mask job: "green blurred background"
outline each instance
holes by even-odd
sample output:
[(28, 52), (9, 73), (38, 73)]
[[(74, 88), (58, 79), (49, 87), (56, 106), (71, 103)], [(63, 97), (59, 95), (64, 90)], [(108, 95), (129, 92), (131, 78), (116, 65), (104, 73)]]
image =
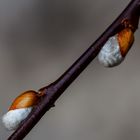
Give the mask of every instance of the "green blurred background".
[[(11, 103), (14, 98), (24, 91), (31, 89), (37, 90), (42, 87), (56, 80), (88, 47), (112, 22), (121, 12), (129, 2), (128, 0), (94, 0), (48, 0), (44, 1), (38, 0), (14, 0), (10, 1), (2, 0), (0, 2), (0, 107), (1, 105), (0, 118), (6, 112)], [(140, 31), (138, 30), (135, 35), (135, 42), (123, 63), (117, 67), (109, 69), (105, 68), (98, 63), (97, 59), (92, 62), (88, 67), (65, 92), (56, 103), (56, 107), (51, 109), (41, 120), (25, 139), (26, 140), (140, 140), (140, 101), (140, 95), (139, 91), (140, 87), (140, 67), (139, 63), (140, 41)], [(11, 133), (6, 131), (0, 121), (0, 140), (6, 140)]]

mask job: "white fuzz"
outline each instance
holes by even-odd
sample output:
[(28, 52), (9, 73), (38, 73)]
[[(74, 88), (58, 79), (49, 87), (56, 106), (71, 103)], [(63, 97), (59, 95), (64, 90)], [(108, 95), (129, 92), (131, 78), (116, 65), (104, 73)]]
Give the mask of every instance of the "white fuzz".
[(12, 110), (8, 111), (2, 118), (2, 121), (4, 125), (7, 130), (13, 130), (17, 129), (17, 128), (22, 121), (28, 116), (32, 109), (32, 107), (28, 107), (30, 108), (24, 108)]
[(117, 65), (121, 63), (123, 60), (124, 59), (122, 55), (121, 56), (120, 48), (117, 38), (117, 36), (112, 36), (114, 37), (110, 37), (101, 50), (98, 56), (98, 58), (99, 62), (105, 66), (106, 67), (112, 67)]

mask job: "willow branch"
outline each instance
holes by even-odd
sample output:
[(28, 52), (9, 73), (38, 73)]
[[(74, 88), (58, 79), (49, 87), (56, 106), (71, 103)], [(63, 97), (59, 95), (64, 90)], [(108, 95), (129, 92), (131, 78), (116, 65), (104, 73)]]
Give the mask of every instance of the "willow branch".
[(124, 28), (123, 24), (122, 26), (122, 21), (126, 19), (130, 21), (131, 24), (134, 28), (133, 27), (134, 33), (138, 27), (139, 18), (140, 14), (140, 0), (132, 0), (124, 10), (118, 17), (105, 31), (93, 44), (89, 47), (73, 65), (59, 78), (54, 82), (48, 86), (45, 87), (40, 89), (39, 92), (42, 92), (46, 94), (41, 98), (41, 99), (39, 103), (35, 106), (32, 112), (27, 118), (28, 119), (24, 120), (17, 130), (7, 139), (10, 140), (22, 140), (31, 130), (37, 123), (48, 110), (52, 107), (53, 107), (55, 102), (60, 96), (67, 88), (78, 76), (88, 65), (97, 55), (102, 47), (109, 37), (115, 34)]

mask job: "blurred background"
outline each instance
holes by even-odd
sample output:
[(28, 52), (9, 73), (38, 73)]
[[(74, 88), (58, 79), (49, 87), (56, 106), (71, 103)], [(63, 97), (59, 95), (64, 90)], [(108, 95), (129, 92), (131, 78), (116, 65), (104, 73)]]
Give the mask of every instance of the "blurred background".
[[(44, 1), (36, 0), (21, 0), (23, 1), (15, 0), (10, 1), (2, 0), (0, 2), (0, 107), (1, 105), (0, 118), (6, 112), (14, 98), (24, 91), (31, 89), (37, 90), (42, 87), (47, 85), (57, 79), (88, 47), (112, 22), (121, 12), (131, 0), (94, 0), (48, 0)], [(74, 82), (59, 99), (56, 103), (56, 107), (47, 112), (41, 120), (25, 139), (26, 140), (95, 140), (140, 140), (140, 101), (140, 67), (139, 63), (140, 41), (139, 37), (140, 31), (138, 30), (135, 35), (135, 42), (128, 54), (124, 62), (120, 65), (111, 69), (105, 68), (98, 63), (96, 58), (87, 68)], [(0, 140), (6, 140), (11, 133), (6, 131), (1, 122), (0, 123)]]

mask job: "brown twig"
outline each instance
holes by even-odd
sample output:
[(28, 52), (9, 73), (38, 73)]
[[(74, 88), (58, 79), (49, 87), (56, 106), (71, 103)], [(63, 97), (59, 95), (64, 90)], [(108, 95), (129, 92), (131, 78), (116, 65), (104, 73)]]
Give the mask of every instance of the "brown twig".
[(87, 66), (97, 55), (102, 47), (109, 37), (115, 34), (124, 28), (124, 26), (122, 23), (123, 20), (128, 20), (133, 27), (133, 31), (137, 31), (135, 30), (139, 27), (138, 26), (140, 11), (140, 0), (132, 0), (125, 9), (120, 15), (106, 30), (83, 54), (64, 74), (57, 80), (53, 83), (48, 86), (41, 89), (38, 91), (45, 94), (42, 98), (39, 103), (34, 109), (28, 118), (22, 122), (22, 123), (19, 127), (8, 139), (9, 140), (22, 140), (30, 131), (37, 123), (46, 112), (47, 111), (52, 107), (53, 107), (55, 102), (59, 97), (65, 90), (78, 76)]

